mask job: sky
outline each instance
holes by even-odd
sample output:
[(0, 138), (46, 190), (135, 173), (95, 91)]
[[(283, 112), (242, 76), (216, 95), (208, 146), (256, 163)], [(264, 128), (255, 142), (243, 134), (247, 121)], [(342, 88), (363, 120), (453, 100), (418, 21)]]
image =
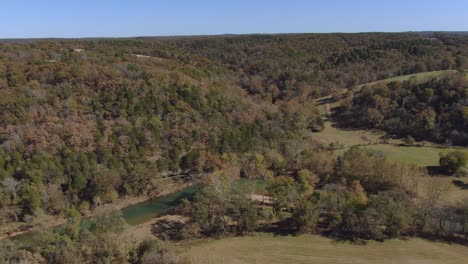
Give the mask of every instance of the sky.
[(468, 0), (338, 0), (212, 0), (78, 0), (0, 0), (0, 38), (33, 38), (56, 37), (65, 38), (104, 37), (163, 36), (268, 33), (315, 33), (338, 32), (392, 32), (415, 31), (468, 31)]

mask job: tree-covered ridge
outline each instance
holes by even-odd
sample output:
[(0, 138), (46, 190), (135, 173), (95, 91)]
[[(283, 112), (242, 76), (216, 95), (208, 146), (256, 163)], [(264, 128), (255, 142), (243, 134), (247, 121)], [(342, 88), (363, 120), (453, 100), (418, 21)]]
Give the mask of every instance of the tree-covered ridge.
[(416, 138), (438, 141), (444, 143), (467, 146), (468, 142), (468, 81), (464, 72), (440, 79), (436, 78), (422, 83), (416, 83), (411, 80), (403, 82), (394, 82), (387, 84), (379, 84), (369, 87), (365, 86), (350, 100), (345, 103), (340, 116), (343, 123), (351, 125), (377, 127), (399, 135), (410, 135)]
[(310, 34), (261, 36), (263, 35), (204, 38), (197, 38), (181, 40), (168, 40), (172, 45), (179, 46), (186, 50), (209, 59), (241, 74), (244, 87), (252, 93), (275, 99), (308, 96), (326, 95), (333, 89), (349, 88), (357, 84), (365, 83), (394, 76), (427, 71), (441, 70), (467, 67), (467, 48), (466, 37), (437, 34), (430, 35), (418, 34)]
[(52, 214), (61, 213), (67, 206), (92, 205), (110, 202), (123, 195), (155, 194), (165, 187), (158, 182), (159, 176), (189, 170), (196, 173), (210, 172), (220, 165), (220, 154), (234, 152), (240, 153), (256, 148), (278, 145), (281, 139), (298, 137), (311, 128), (320, 127), (318, 112), (312, 102), (295, 99), (274, 104), (248, 95), (227, 72), (223, 67), (209, 64), (201, 58), (194, 62), (186, 62), (182, 59), (142, 58), (135, 56), (134, 51), (143, 47), (167, 52), (170, 47), (163, 43), (148, 41), (106, 41), (102, 42), (42, 42), (27, 44), (1, 44), (0, 103), (0, 179), (2, 183), (2, 219), (6, 222), (24, 219), (39, 210)]
[[(187, 170), (197, 173), (211, 172), (227, 160), (223, 155), (270, 149), (285, 156), (289, 168), (296, 169), (294, 152), (285, 147), (295, 139), (297, 145), (311, 131), (321, 130), (322, 121), (312, 99), (355, 84), (404, 73), (466, 67), (467, 42), (464, 37), (449, 35), (397, 34), (312, 34), (306, 35), (238, 36), (155, 39), (35, 41), (23, 43), (1, 43), (0, 48), (0, 170), (5, 221), (22, 219), (40, 209), (52, 214), (60, 213), (64, 207), (115, 201), (118, 196), (157, 193), (162, 186), (155, 176)], [(454, 117), (448, 116), (455, 126), (462, 125)]]
[[(284, 224), (287, 232), (321, 232), (353, 238), (382, 239), (411, 234), (436, 235), (450, 239), (467, 234), (466, 205), (446, 205), (440, 198), (444, 186), (430, 185), (427, 197), (420, 196), (420, 178), (426, 175), (426, 169), (392, 162), (379, 153), (352, 147), (339, 157), (332, 150), (315, 142), (313, 132), (321, 130), (324, 122), (313, 99), (359, 84), (397, 75), (432, 70), (467, 68), (468, 37), (439, 34), (311, 34), (302, 35), (242, 36), (142, 39), (40, 41), (0, 43), (0, 225), (8, 227), (18, 222), (32, 226), (45, 215), (67, 219), (64, 234), (45, 232), (44, 239), (30, 249), (52, 264), (72, 259), (81, 263), (114, 262), (144, 263), (147, 254), (157, 258), (167, 252), (156, 245), (141, 245), (129, 250), (118, 243), (118, 230), (105, 230), (109, 222), (122, 220), (116, 212), (99, 214), (99, 206), (127, 196), (155, 196), (167, 188), (166, 178), (189, 174), (204, 179), (207, 187), (191, 202), (186, 201), (180, 210), (189, 220), (181, 235), (196, 236), (249, 232)], [(396, 83), (363, 89), (350, 101), (344, 103), (342, 115), (349, 124), (380, 127), (395, 133), (441, 141), (448, 139), (453, 143), (466, 142), (466, 79), (459, 76), (423, 83)], [(236, 188), (239, 177), (263, 182), (262, 194), (268, 194), (271, 203), (264, 207), (250, 198), (249, 188)], [(454, 173), (467, 162), (463, 154), (451, 153), (441, 157), (441, 165), (449, 173)], [(97, 218), (97, 230), (80, 231), (81, 218), (92, 214)]]

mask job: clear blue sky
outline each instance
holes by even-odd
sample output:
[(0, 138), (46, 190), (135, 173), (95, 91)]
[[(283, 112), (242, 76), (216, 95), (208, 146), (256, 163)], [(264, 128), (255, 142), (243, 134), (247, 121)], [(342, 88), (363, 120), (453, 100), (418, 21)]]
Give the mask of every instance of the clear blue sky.
[(0, 38), (70, 37), (112, 37), (180, 35), (198, 35), (213, 34), (321, 32), (418, 31), (428, 30), (447, 31), (468, 31), (468, 0), (322, 0), (268, 0), (112, 0), (61, 0), (0, 0)]

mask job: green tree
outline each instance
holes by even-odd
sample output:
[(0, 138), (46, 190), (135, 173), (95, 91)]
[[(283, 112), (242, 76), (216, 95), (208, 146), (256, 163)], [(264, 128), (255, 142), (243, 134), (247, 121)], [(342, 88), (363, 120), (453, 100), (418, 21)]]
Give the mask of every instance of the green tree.
[(308, 197), (312, 194), (314, 189), (316, 185), (320, 180), (318, 177), (309, 171), (305, 169), (303, 169), (299, 171), (297, 176), (298, 178), (299, 191), (303, 196)]
[(76, 210), (72, 208), (68, 208), (66, 211), (66, 215), (67, 223), (65, 229), (66, 234), (72, 239), (74, 240), (78, 240), (79, 239), (81, 224), (81, 213)]
[(292, 218), (294, 221), (296, 228), (299, 232), (306, 233), (315, 233), (315, 228), (317, 224), (319, 217), (319, 212), (317, 209), (317, 205), (316, 201), (303, 197), (299, 197), (294, 206), (293, 211)]
[(453, 151), (446, 154), (441, 153), (440, 156), (439, 163), (441, 170), (450, 175), (452, 175), (459, 171), (461, 169), (466, 166), (468, 159), (468, 154), (465, 152), (458, 150), (454, 151)]

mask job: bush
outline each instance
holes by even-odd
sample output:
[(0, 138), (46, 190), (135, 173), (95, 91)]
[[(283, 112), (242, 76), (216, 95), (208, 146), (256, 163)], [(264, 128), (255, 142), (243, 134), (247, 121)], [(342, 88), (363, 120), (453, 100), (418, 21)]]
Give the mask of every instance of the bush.
[(441, 153), (440, 156), (439, 163), (441, 171), (449, 175), (452, 175), (456, 173), (465, 166), (466, 166), (468, 159), (468, 153), (457, 150), (446, 154)]

